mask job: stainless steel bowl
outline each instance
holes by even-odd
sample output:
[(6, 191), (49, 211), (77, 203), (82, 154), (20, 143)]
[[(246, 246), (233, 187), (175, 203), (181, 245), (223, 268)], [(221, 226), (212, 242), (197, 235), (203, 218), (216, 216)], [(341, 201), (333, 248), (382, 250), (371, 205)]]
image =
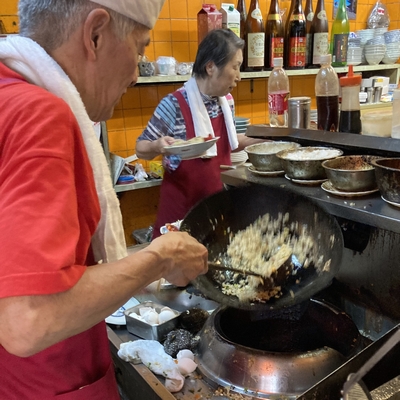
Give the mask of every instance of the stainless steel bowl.
[(373, 156), (357, 155), (352, 155), (348, 156), (343, 156), (321, 162), (325, 170), (327, 177), (336, 189), (349, 192), (354, 192), (371, 190), (377, 187), (374, 168), (371, 163)]
[(277, 157), (281, 159), (282, 166), (287, 176), (292, 179), (305, 180), (313, 180), (326, 179), (326, 175), (325, 170), (322, 166), (322, 162), (326, 160), (335, 158), (342, 155), (343, 151), (339, 149), (328, 147), (313, 147), (310, 146), (306, 147), (301, 147), (294, 149), (283, 150), (277, 154)]
[(400, 158), (379, 158), (372, 161), (372, 165), (375, 167), (375, 171), (376, 181), (380, 192), (383, 199), (393, 203), (400, 204)]
[(261, 171), (279, 171), (283, 170), (282, 164), (280, 159), (275, 154), (283, 150), (300, 147), (300, 144), (294, 142), (284, 141), (271, 141), (267, 142), (259, 143), (248, 146), (244, 149), (248, 155), (249, 160), (253, 165), (256, 170)]

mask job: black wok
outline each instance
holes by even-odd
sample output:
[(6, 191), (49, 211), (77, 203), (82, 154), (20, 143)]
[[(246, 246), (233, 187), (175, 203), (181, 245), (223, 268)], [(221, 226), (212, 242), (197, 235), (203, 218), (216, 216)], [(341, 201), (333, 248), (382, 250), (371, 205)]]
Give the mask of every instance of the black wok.
[(206, 246), (209, 251), (209, 260), (213, 261), (221, 258), (221, 254), (225, 254), (230, 241), (229, 232), (235, 233), (248, 227), (260, 216), (269, 213), (273, 218), (277, 218), (279, 213), (289, 212), (289, 223), (296, 221), (302, 225), (306, 224), (308, 232), (316, 243), (319, 255), (323, 256), (325, 260), (330, 260), (330, 267), (322, 271), (312, 265), (305, 269), (302, 265), (296, 265), (296, 275), (288, 277), (282, 287), (281, 295), (277, 298), (272, 298), (265, 302), (240, 301), (236, 296), (223, 294), (219, 283), (214, 279), (215, 275), (210, 271), (194, 280), (193, 285), (205, 295), (211, 299), (229, 307), (253, 310), (273, 310), (295, 305), (308, 299), (329, 285), (339, 270), (342, 258), (343, 239), (340, 227), (335, 218), (310, 199), (284, 188), (274, 188), (263, 185), (254, 185), (231, 189), (219, 192), (203, 200), (188, 212), (181, 224), (180, 231), (186, 231)]

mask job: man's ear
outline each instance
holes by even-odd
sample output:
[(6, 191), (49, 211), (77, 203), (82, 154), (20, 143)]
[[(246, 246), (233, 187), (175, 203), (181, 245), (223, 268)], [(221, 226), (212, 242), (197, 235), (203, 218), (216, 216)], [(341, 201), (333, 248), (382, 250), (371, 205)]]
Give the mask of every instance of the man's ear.
[(87, 55), (89, 59), (94, 60), (97, 58), (97, 52), (103, 43), (104, 43), (105, 37), (109, 32), (111, 28), (111, 18), (109, 14), (106, 10), (102, 9), (93, 9), (88, 15), (84, 23), (83, 28), (83, 40)]

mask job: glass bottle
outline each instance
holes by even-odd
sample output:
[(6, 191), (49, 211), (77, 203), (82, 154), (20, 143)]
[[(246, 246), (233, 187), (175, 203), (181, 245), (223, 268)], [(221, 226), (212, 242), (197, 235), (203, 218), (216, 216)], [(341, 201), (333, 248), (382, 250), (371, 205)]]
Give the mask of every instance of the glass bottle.
[(268, 79), (268, 103), (270, 126), (273, 127), (288, 127), (288, 100), (290, 95), (289, 80), (287, 75), (283, 67), (283, 57), (278, 57), (273, 60), (274, 67)]
[(245, 28), (247, 16), (247, 11), (246, 4), (245, 0), (238, 0), (237, 5), (237, 10), (240, 14), (240, 36), (244, 41), (245, 37)]
[(315, 89), (317, 108), (317, 130), (332, 131), (334, 132), (338, 130), (339, 116), (339, 79), (337, 73), (331, 65), (331, 54), (325, 54), (320, 57), (321, 68), (318, 71), (315, 82)]
[(306, 20), (306, 66), (310, 66), (312, 61), (312, 36), (311, 29), (312, 23), (314, 16), (312, 0), (306, 0), (306, 3), (304, 11), (305, 16)]
[(324, 0), (318, 0), (314, 16), (311, 27), (312, 44), (311, 51), (312, 52), (311, 63), (314, 66), (319, 66), (321, 63), (321, 56), (325, 55), (329, 53), (329, 46), (328, 21), (324, 3)]
[(271, 0), (270, 8), (267, 17), (265, 28), (265, 68), (268, 69), (274, 68), (273, 59), (278, 57), (283, 58), (284, 54), (284, 27), (279, 7), (278, 0)]
[(333, 22), (332, 26), (330, 46), (330, 52), (332, 55), (332, 65), (337, 67), (342, 66), (346, 66), (347, 60), (348, 37), (349, 37), (350, 28), (348, 16), (346, 8), (346, 0), (339, 0), (339, 4), (337, 10), (336, 16)]
[(258, 0), (251, 0), (249, 10), (247, 16), (245, 28), (245, 40), (246, 44), (244, 64), (245, 64), (245, 71), (262, 71), (264, 67), (265, 37), (264, 25), (261, 11), (260, 9)]
[(285, 64), (287, 69), (297, 69), (304, 68), (306, 64), (306, 23), (301, 0), (292, 0), (292, 10), (287, 19), (285, 42)]
[(362, 128), (360, 114), (360, 110), (359, 95), (362, 78), (361, 75), (353, 73), (353, 65), (349, 65), (349, 70), (347, 75), (339, 79), (341, 90), (341, 106), (339, 122), (339, 132), (361, 134)]

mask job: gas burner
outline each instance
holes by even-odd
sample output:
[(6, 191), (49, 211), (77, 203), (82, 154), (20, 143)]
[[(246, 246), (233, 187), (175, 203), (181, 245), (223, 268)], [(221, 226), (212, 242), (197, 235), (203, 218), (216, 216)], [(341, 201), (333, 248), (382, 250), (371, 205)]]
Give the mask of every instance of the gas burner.
[(200, 334), (199, 354), (198, 358), (199, 368), (205, 379), (238, 393), (251, 395), (261, 399), (276, 398), (277, 394), (287, 399), (294, 399), (324, 378), (361, 350), (362, 340), (357, 328), (349, 316), (330, 304), (312, 299), (299, 305), (271, 313), (262, 314), (257, 312), (221, 307), (212, 314)]

